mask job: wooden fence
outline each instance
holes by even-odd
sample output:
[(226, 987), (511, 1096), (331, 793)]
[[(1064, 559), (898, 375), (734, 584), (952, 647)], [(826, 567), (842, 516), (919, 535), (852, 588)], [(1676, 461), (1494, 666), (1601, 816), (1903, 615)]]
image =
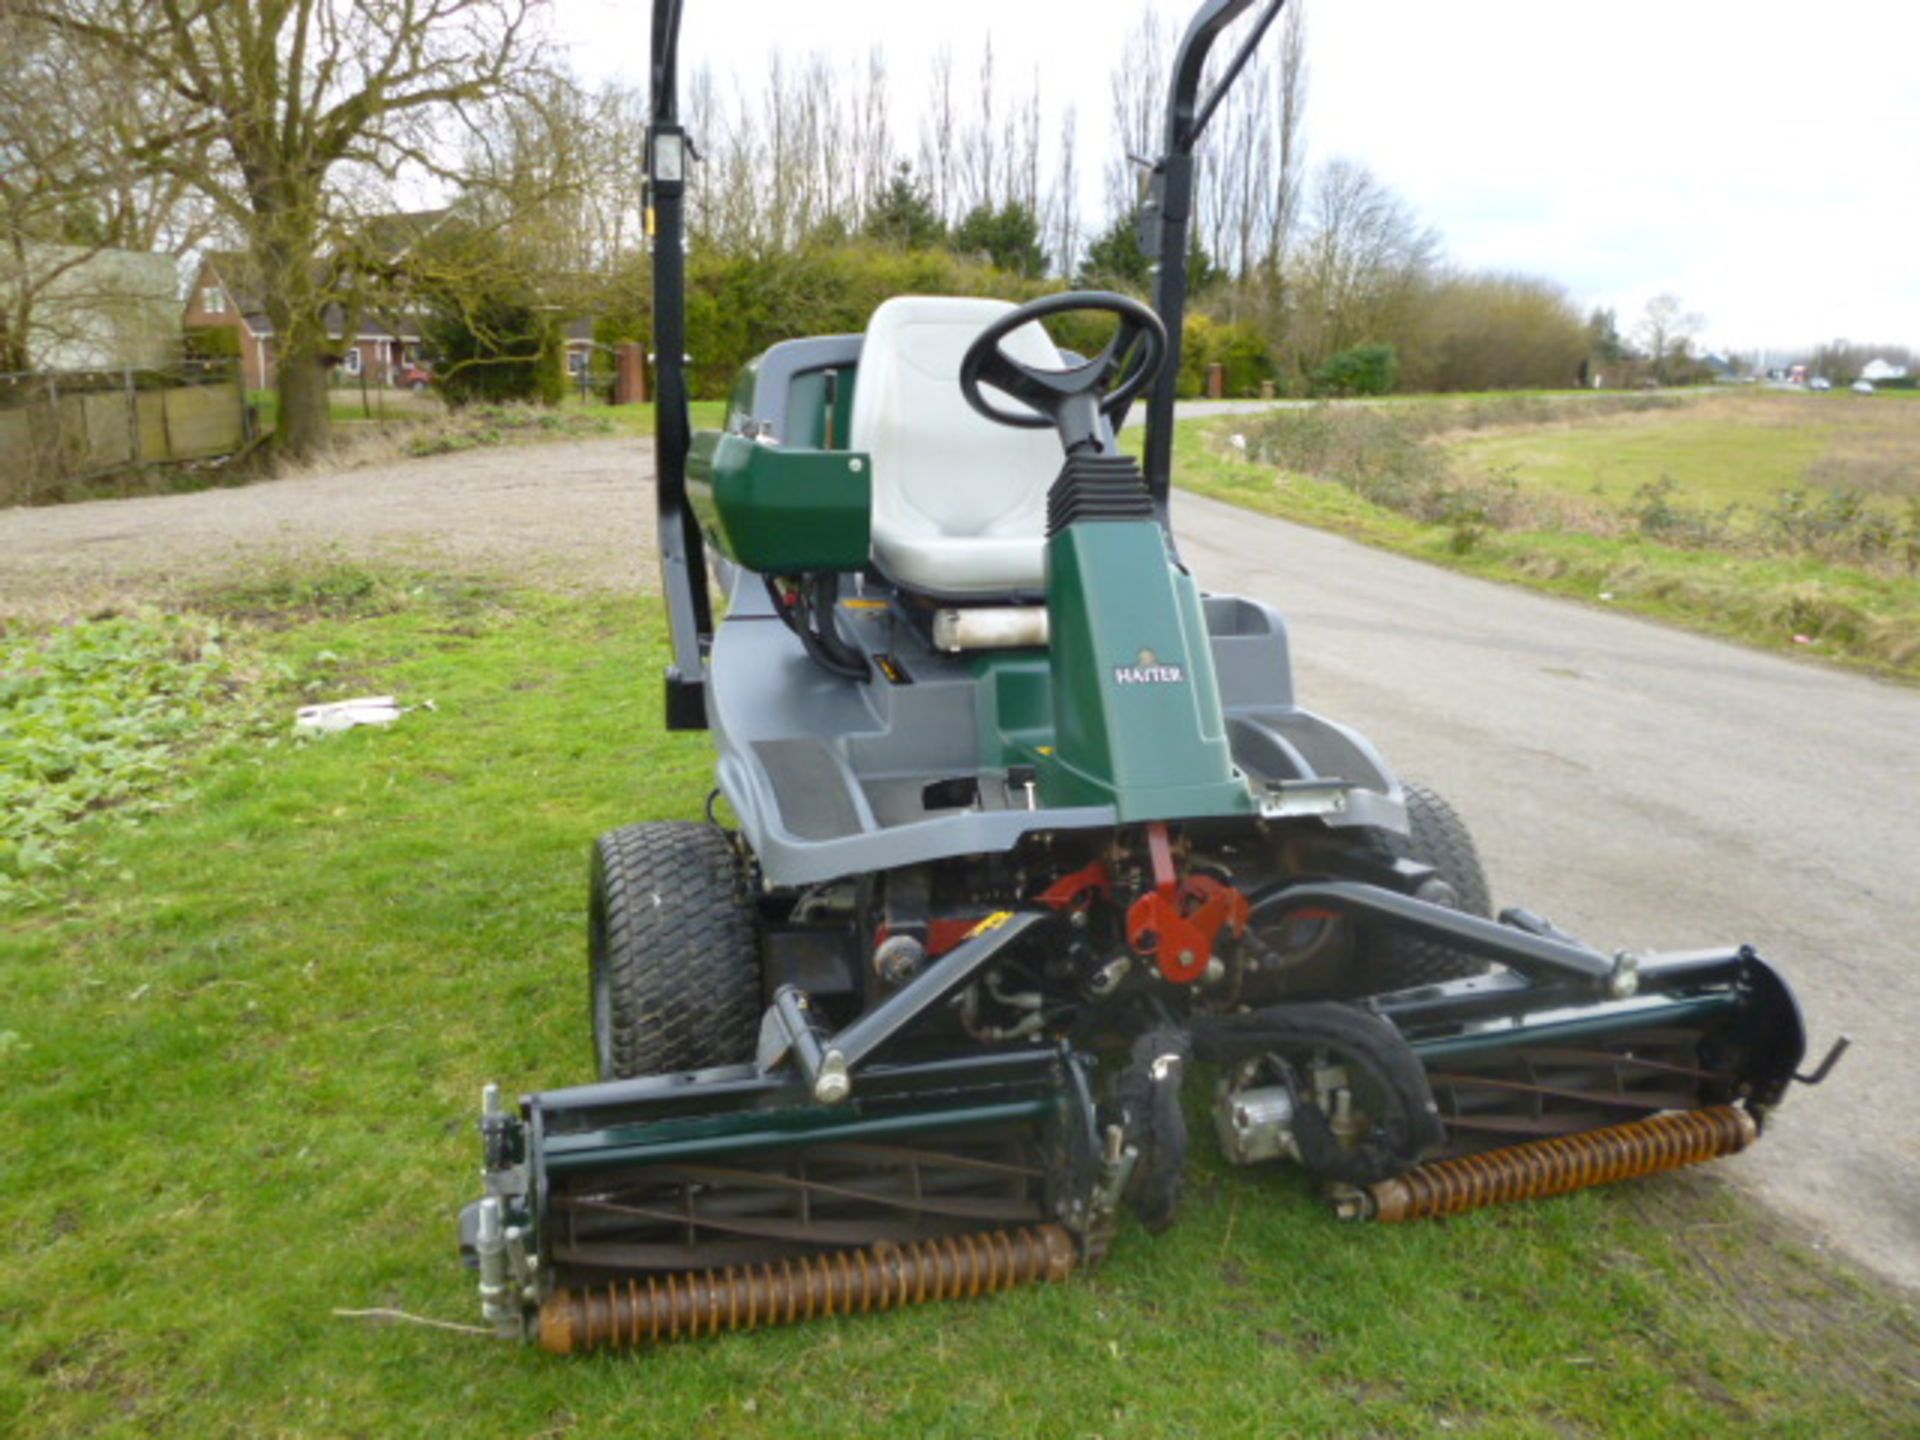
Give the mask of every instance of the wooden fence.
[(238, 364), (227, 362), (182, 370), (0, 376), (0, 506), (56, 499), (69, 485), (151, 465), (210, 459), (235, 453), (252, 437), (247, 402)]

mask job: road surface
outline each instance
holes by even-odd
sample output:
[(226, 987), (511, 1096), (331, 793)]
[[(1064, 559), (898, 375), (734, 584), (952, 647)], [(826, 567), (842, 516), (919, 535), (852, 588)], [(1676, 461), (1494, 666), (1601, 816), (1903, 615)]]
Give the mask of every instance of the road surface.
[[(1920, 693), (1451, 573), (1186, 494), (1174, 506), (1183, 552), (1207, 587), (1266, 598), (1290, 617), (1302, 703), (1365, 731), (1402, 772), (1440, 787), (1473, 823), (1501, 904), (1523, 903), (1605, 948), (1680, 948), (1741, 940), (1755, 944), (1797, 982), (1819, 1047), (1845, 1029), (1857, 1044), (1827, 1086), (1796, 1092), (1761, 1146), (1718, 1167), (1866, 1266), (1920, 1289), (1920, 1038), (1920, 824)], [(83, 613), (101, 603), (176, 595), (195, 580), (273, 554), (422, 555), (553, 584), (651, 586), (653, 573), (646, 451), (638, 441), (606, 440), (456, 455), (185, 496), (0, 512), (0, 612)]]

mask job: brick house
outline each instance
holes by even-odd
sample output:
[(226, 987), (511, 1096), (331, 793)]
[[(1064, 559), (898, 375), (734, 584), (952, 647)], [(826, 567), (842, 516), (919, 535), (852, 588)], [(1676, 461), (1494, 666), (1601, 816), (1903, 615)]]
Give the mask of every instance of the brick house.
[[(227, 328), (235, 331), (248, 390), (272, 387), (277, 347), (257, 268), (245, 252), (215, 251), (204, 254), (185, 304), (183, 323), (188, 328)], [(353, 336), (346, 335), (348, 311), (337, 303), (328, 305), (323, 321), (334, 344), (333, 384), (401, 386), (406, 371), (423, 360), (419, 319), (390, 310), (363, 310)], [(376, 217), (363, 228), (360, 244), (397, 262), (409, 247), (442, 221), (447, 211), (427, 211)]]

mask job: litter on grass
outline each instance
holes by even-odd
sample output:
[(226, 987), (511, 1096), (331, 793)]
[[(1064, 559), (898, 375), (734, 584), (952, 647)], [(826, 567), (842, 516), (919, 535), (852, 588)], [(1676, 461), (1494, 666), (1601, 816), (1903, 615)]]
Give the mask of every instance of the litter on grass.
[(295, 732), (306, 735), (326, 735), (365, 725), (389, 725), (411, 709), (435, 709), (430, 699), (419, 706), (401, 706), (395, 696), (374, 696), (305, 706), (296, 711)]

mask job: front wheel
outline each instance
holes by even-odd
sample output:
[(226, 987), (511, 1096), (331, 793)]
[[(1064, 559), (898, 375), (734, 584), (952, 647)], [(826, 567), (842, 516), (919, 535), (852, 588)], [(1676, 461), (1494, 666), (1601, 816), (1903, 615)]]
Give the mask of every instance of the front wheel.
[[(1381, 842), (1394, 857), (1429, 865), (1455, 894), (1451, 909), (1491, 919), (1492, 909), (1489, 885), (1472, 836), (1464, 821), (1446, 800), (1430, 788), (1410, 782), (1403, 785), (1410, 830), (1406, 836), (1388, 835)], [(1385, 930), (1365, 938), (1363, 949), (1367, 990), (1377, 993), (1484, 974), (1488, 964), (1477, 957), (1444, 944)]]
[(683, 822), (645, 822), (608, 832), (594, 846), (590, 875), (589, 956), (592, 1027), (600, 1076), (608, 1080), (685, 1071), (749, 1060), (753, 1055), (761, 1006), (757, 921), (746, 870), (726, 833), (714, 825)]

